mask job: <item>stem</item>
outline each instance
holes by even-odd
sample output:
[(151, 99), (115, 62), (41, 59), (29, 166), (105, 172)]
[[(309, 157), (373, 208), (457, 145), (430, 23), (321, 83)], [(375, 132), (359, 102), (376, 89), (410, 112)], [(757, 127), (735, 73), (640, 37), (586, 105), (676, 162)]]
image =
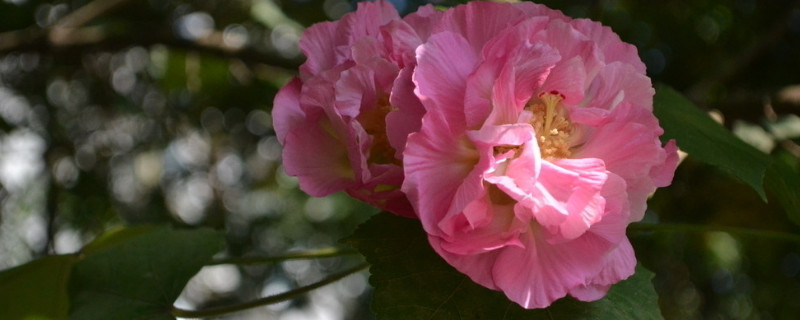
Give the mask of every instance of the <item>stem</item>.
[(369, 264), (365, 262), (354, 267), (332, 275), (322, 280), (303, 287), (279, 294), (266, 297), (235, 305), (211, 308), (200, 310), (187, 310), (179, 308), (173, 306), (172, 311), (172, 316), (183, 318), (198, 318), (213, 317), (221, 315), (245, 310), (266, 305), (285, 301), (293, 299), (315, 289), (337, 281), (352, 274), (356, 273), (369, 267)]
[(358, 254), (358, 251), (351, 249), (329, 248), (321, 249), (308, 251), (287, 253), (283, 255), (270, 257), (252, 257), (230, 258), (226, 258), (215, 260), (207, 265), (235, 264), (238, 265), (247, 265), (271, 263), (279, 262), (287, 260), (293, 260), (310, 259), (334, 257), (349, 255), (354, 255)]
[(630, 231), (635, 231), (646, 232), (650, 231), (659, 232), (692, 232), (696, 233), (717, 232), (724, 232), (736, 235), (760, 237), (795, 242), (800, 243), (800, 235), (780, 231), (752, 229), (726, 226), (704, 225), (685, 224), (663, 223), (651, 224), (653, 223), (635, 223), (628, 226)]

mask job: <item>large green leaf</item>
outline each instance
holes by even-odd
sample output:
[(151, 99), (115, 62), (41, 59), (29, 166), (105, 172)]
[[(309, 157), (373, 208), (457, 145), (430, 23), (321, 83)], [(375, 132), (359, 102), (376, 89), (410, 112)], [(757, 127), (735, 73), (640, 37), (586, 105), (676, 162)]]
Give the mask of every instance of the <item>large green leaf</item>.
[(764, 176), (770, 161), (768, 156), (739, 139), (700, 110), (681, 94), (666, 85), (657, 85), (654, 106), (654, 112), (665, 132), (661, 139), (665, 141), (671, 139), (675, 139), (679, 148), (698, 160), (718, 167), (732, 176), (748, 184), (766, 201), (766, 197), (763, 185)]
[(175, 230), (165, 226), (152, 228), (136, 228), (118, 232), (109, 236), (100, 238), (97, 243), (89, 246), (91, 254), (75, 264), (69, 286), (71, 302), (70, 319), (174, 319), (170, 313), (172, 305), (190, 278), (211, 260), (212, 256), (223, 248), (224, 242), (222, 233), (208, 229), (186, 230)]
[(60, 255), (46, 257), (17, 267), (0, 272), (0, 318), (9, 320), (24, 319), (28, 320), (41, 319), (66, 319), (70, 301), (67, 294), (67, 284), (72, 266), (77, 258), (75, 255)]
[(787, 153), (779, 153), (773, 157), (773, 161), (766, 174), (765, 181), (767, 187), (786, 211), (789, 219), (800, 226), (800, 174), (795, 166), (798, 159), (792, 155)]
[(624, 319), (661, 319), (656, 294), (650, 281), (653, 274), (640, 266), (634, 276), (615, 285), (604, 299), (589, 303), (567, 298), (559, 300), (546, 309), (527, 310), (510, 301), (500, 292), (487, 289), (475, 283), (442, 260), (430, 247), (419, 221), (395, 216), (388, 213), (380, 213), (359, 227), (345, 242), (353, 245), (363, 254), (371, 265), (370, 283), (374, 286), (373, 309), (380, 319), (605, 319), (613, 320)]

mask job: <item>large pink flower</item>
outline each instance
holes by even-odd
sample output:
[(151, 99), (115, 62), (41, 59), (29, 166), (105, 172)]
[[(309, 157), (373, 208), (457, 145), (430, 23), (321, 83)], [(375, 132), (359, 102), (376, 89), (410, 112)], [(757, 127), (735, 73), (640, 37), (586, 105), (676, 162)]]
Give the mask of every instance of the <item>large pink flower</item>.
[(359, 3), (357, 11), (346, 15), (339, 21), (316, 24), (307, 30), (300, 41), (300, 47), (308, 59), (300, 68), (300, 75), (280, 90), (275, 99), (273, 111), (274, 126), (278, 140), (283, 146), (283, 163), (288, 174), (298, 177), (301, 189), (314, 196), (323, 196), (344, 190), (353, 197), (394, 213), (411, 217), (416, 216), (400, 188), (403, 180), (402, 155), (408, 134), (418, 130), (424, 110), (414, 93), (411, 75), (416, 62), (413, 50), (427, 38), (431, 26), (442, 13), (429, 6), (421, 8), (418, 12), (402, 19), (389, 2)]
[(474, 2), (448, 10), (431, 32), (427, 41), (416, 49), (418, 64), (413, 75), (416, 91), (426, 111), (420, 131), (410, 135), (404, 152), (404, 188), (428, 234), (431, 245), (447, 262), (483, 286), (503, 291), (510, 299), (527, 308), (541, 308), (568, 294), (585, 301), (600, 299), (613, 284), (633, 274), (636, 260), (625, 234), (626, 225), (643, 217), (647, 197), (657, 187), (669, 185), (678, 159), (673, 141), (663, 147), (658, 138), (663, 132), (652, 112), (653, 88), (634, 47), (621, 41), (610, 29), (590, 20), (574, 20), (538, 4)]

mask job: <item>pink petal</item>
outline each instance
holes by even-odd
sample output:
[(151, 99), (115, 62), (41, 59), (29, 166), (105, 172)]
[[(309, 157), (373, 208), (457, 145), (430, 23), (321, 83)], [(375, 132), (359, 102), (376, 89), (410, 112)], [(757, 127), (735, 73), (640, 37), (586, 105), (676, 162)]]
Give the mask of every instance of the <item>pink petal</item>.
[(563, 159), (555, 164), (544, 162), (533, 195), (535, 205), (532, 209), (537, 221), (554, 232), (558, 231), (559, 239), (573, 239), (581, 235), (605, 215), (605, 199), (600, 195), (607, 177), (604, 163), (597, 159)]
[(323, 71), (331, 68), (338, 63), (335, 55), (329, 54), (316, 54), (320, 52), (334, 52), (336, 44), (332, 39), (337, 39), (336, 29), (338, 23), (332, 22), (322, 22), (309, 27), (303, 34), (298, 44), (302, 52), (307, 58), (306, 62), (300, 67), (300, 72), (302, 76), (307, 77), (321, 73)]
[(587, 91), (587, 99), (586, 106), (589, 107), (611, 110), (621, 103), (624, 102), (650, 110), (652, 109), (654, 91), (649, 78), (635, 70), (633, 66), (617, 62), (608, 65), (604, 67), (590, 85)]
[(397, 107), (386, 116), (386, 131), (390, 144), (396, 151), (395, 158), (402, 159), (402, 154), (405, 149), (407, 138), (409, 134), (419, 131), (421, 124), (421, 120), (425, 112), (424, 107), (414, 93), (415, 88), (411, 79), (413, 72), (413, 68), (407, 68), (402, 70), (395, 80), (390, 98), (390, 104)]
[(548, 306), (555, 300), (565, 296), (570, 289), (584, 284), (588, 275), (598, 274), (600, 267), (597, 262), (602, 260), (605, 254), (612, 245), (590, 234), (586, 235), (574, 240), (554, 245), (544, 239), (543, 230), (533, 229), (520, 237), (524, 247), (505, 247), (489, 267), (491, 271), (495, 285), (506, 294), (508, 298), (526, 308), (543, 308)]
[(446, 236), (442, 237), (441, 247), (443, 251), (454, 254), (463, 255), (473, 255), (487, 252), (508, 246), (522, 246), (517, 237), (528, 228), (527, 224), (515, 218), (513, 204), (493, 204), (489, 194), (485, 194), (478, 199), (472, 202), (464, 208), (463, 213), (448, 226), (453, 228), (452, 232)]
[(423, 119), (422, 129), (418, 132), (410, 135), (404, 153), (404, 166), (405, 178), (402, 188), (416, 210), (428, 234), (439, 236), (441, 233), (437, 226), (439, 222), (457, 213), (470, 202), (479, 197), (482, 186), (479, 172), (475, 172), (479, 157), (474, 147), (465, 137), (453, 135), (439, 112), (428, 112)]
[(331, 126), (329, 120), (318, 115), (311, 118), (305, 125), (293, 127), (286, 135), (283, 153), (283, 164), (288, 174), (298, 177), (300, 188), (307, 193), (314, 196), (324, 196), (340, 191), (355, 184), (355, 174), (349, 160), (347, 147), (340, 137), (333, 135), (328, 130)]
[(304, 114), (300, 106), (300, 93), (302, 86), (302, 82), (299, 78), (295, 78), (277, 92), (273, 105), (272, 115), (273, 117), (273, 126), (275, 130), (278, 141), (285, 146), (285, 139), (290, 129), (302, 121)]
[(605, 58), (605, 62), (609, 63), (617, 61), (633, 66), (638, 73), (645, 74), (645, 66), (638, 55), (636, 47), (630, 44), (622, 42), (618, 35), (612, 31), (609, 27), (604, 26), (597, 22), (586, 19), (577, 19), (570, 22), (573, 26), (595, 42)]
[(416, 214), (405, 196), (400, 189), (403, 179), (403, 171), (401, 167), (394, 165), (369, 164), (369, 169), (370, 177), (363, 183), (346, 189), (348, 194), (357, 199), (370, 204), (381, 209), (403, 216), (411, 218), (416, 218)]
[(357, 10), (344, 16), (340, 21), (338, 33), (346, 36), (347, 43), (353, 43), (362, 38), (367, 37), (376, 37), (380, 35), (380, 27), (400, 18), (395, 8), (390, 2), (382, 1), (377, 1), (373, 2), (359, 2)]
[(666, 153), (666, 158), (663, 164), (654, 166), (651, 170), (650, 175), (656, 187), (664, 187), (670, 185), (673, 179), (675, 171), (679, 161), (678, 150), (675, 140), (671, 140), (665, 145), (664, 150)]
[(403, 18), (404, 21), (413, 27), (419, 37), (422, 41), (426, 41), (429, 37), (433, 29), (445, 13), (437, 9), (433, 5), (429, 4), (424, 6), (419, 7), (416, 12), (410, 14)]
[(416, 93), (427, 110), (437, 109), (444, 114), (447, 123), (455, 128), (464, 126), (464, 115), (463, 106), (466, 77), (472, 72), (477, 61), (477, 57), (472, 53), (466, 40), (459, 35), (448, 32), (442, 32), (432, 36), (427, 43), (417, 48), (418, 65), (413, 76), (414, 82), (417, 86)]
[(534, 92), (533, 88), (540, 87), (545, 78), (551, 73), (551, 69), (559, 58), (557, 53), (547, 46), (537, 44), (521, 49), (516, 55), (509, 57), (494, 84), (492, 95), (493, 110), (486, 123), (497, 124), (514, 122), (519, 118), (519, 114)]
[(576, 105), (584, 99), (586, 72), (584, 68), (583, 61), (579, 56), (573, 58), (555, 65), (544, 82), (541, 86), (541, 93), (557, 92), (565, 97), (563, 103), (567, 105)]
[(604, 297), (612, 285), (633, 275), (635, 271), (636, 261), (633, 249), (630, 243), (627, 239), (623, 239), (611, 252), (607, 253), (602, 262), (602, 268), (599, 274), (594, 277), (586, 284), (572, 288), (569, 292), (570, 295), (582, 301), (593, 301), (598, 300)]
[(446, 12), (434, 32), (450, 32), (462, 35), (472, 47), (471, 53), (476, 54), (481, 52), (484, 45), (504, 29), (512, 26), (527, 18), (523, 11), (516, 7), (502, 4), (487, 2), (475, 2), (468, 5), (460, 6), (451, 9)]

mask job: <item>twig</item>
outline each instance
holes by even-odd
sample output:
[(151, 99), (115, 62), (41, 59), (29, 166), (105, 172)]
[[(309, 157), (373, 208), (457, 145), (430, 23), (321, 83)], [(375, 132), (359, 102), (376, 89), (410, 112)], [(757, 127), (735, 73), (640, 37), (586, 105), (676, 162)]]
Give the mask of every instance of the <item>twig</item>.
[(233, 264), (242, 265), (262, 264), (267, 263), (273, 263), (288, 260), (294, 260), (311, 259), (337, 257), (347, 255), (357, 255), (358, 251), (350, 249), (330, 248), (322, 249), (308, 251), (288, 253), (280, 256), (264, 257), (252, 257), (230, 258), (225, 258), (212, 261), (209, 265)]
[(172, 316), (183, 318), (200, 318), (213, 317), (221, 315), (245, 310), (253, 308), (281, 302), (293, 299), (315, 289), (337, 281), (350, 275), (356, 273), (369, 267), (369, 263), (363, 263), (354, 267), (332, 275), (322, 280), (309, 285), (279, 294), (235, 305), (199, 310), (187, 310), (176, 307), (172, 307)]
[(92, 42), (103, 37), (103, 28), (92, 27), (86, 28), (80, 28), (85, 24), (107, 13), (125, 3), (132, 0), (97, 0), (75, 10), (55, 23), (52, 27), (44, 29), (34, 28), (30, 28), (0, 33), (0, 54), (43, 41), (48, 42), (54, 45), (67, 44), (79, 42)]

